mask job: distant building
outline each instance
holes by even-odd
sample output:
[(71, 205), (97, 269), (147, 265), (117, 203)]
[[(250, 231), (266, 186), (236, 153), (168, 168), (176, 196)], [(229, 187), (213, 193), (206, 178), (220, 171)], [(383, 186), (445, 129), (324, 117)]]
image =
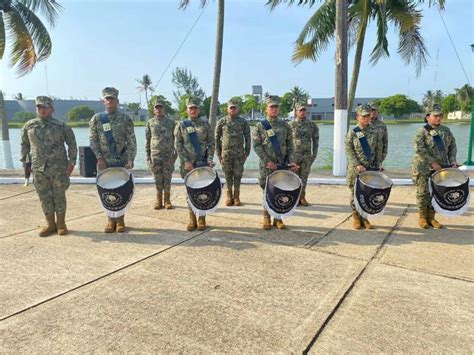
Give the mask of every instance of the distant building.
[[(308, 100), (308, 108), (307, 117), (313, 120), (334, 120), (334, 98), (313, 98)], [(355, 111), (357, 107), (362, 104), (366, 104), (372, 101), (379, 100), (381, 98), (355, 98), (353, 107), (353, 111), (351, 117), (355, 118), (356, 114)]]
[[(96, 112), (104, 112), (104, 106), (102, 101), (96, 100), (55, 100), (54, 105), (55, 111), (53, 115), (56, 118), (67, 122), (67, 116), (66, 116), (70, 109), (77, 106), (87, 106)], [(14, 118), (15, 113), (24, 111), (25, 112), (30, 112), (35, 113), (35, 100), (5, 100), (7, 119), (11, 122)], [(139, 116), (134, 117), (133, 113), (128, 110), (125, 105), (120, 105), (120, 109), (129, 114), (134, 120), (144, 120), (148, 119), (148, 111), (144, 109), (140, 109)]]

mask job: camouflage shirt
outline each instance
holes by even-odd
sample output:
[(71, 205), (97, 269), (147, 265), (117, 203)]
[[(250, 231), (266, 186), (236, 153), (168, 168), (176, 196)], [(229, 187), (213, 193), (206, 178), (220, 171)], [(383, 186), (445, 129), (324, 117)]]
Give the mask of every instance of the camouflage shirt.
[(119, 111), (108, 115), (112, 132), (117, 148), (117, 152), (120, 157), (120, 162), (115, 159), (110, 151), (100, 118), (101, 113), (95, 114), (90, 121), (89, 128), (89, 134), (90, 146), (97, 159), (104, 158), (110, 166), (111, 163), (121, 163), (124, 164), (128, 161), (134, 161), (137, 151), (136, 137), (135, 136), (133, 122), (129, 116)]
[(188, 132), (182, 121), (176, 124), (174, 133), (175, 137), (175, 149), (181, 162), (189, 162), (194, 163), (199, 160), (207, 158), (207, 160), (212, 160), (214, 155), (214, 136), (210, 126), (206, 119), (202, 118), (198, 118), (195, 120), (190, 119), (191, 123), (197, 134), (200, 144), (202, 157), (197, 157), (194, 147), (191, 142)]
[(268, 119), (273, 131), (272, 133), (276, 135), (278, 139), (282, 155), (281, 157), (277, 157), (269, 137), (261, 122), (258, 122), (253, 133), (253, 144), (255, 152), (259, 156), (261, 164), (265, 166), (268, 162), (280, 163), (291, 162), (293, 161), (287, 161), (292, 158), (292, 135), (290, 127), (286, 121), (277, 118), (272, 120)]
[(145, 150), (147, 157), (151, 157), (155, 160), (169, 160), (176, 156), (174, 144), (175, 144), (174, 131), (175, 125), (174, 121), (164, 116), (162, 117), (153, 117), (146, 123), (145, 132), (145, 136), (146, 140), (145, 145)]
[(218, 157), (222, 156), (223, 151), (224, 152), (235, 157), (249, 157), (251, 147), (250, 128), (245, 119), (239, 116), (233, 119), (227, 116), (220, 119), (217, 124), (215, 132), (216, 152)]
[[(20, 161), (24, 163), (27, 161), (27, 155), (29, 152), (31, 159), (32, 169), (38, 171), (44, 171), (46, 167), (50, 168), (58, 172), (65, 172), (68, 162), (75, 166), (77, 157), (77, 146), (74, 134), (71, 128), (63, 122), (53, 118), (42, 119), (38, 117), (27, 122), (24, 126), (21, 132), (21, 148)], [(65, 142), (68, 147), (67, 154), (64, 144)]]
[(382, 163), (385, 159), (387, 155), (388, 151), (388, 132), (386, 124), (381, 121), (377, 119), (377, 120), (373, 121), (371, 125), (377, 130), (379, 135), (380, 135), (382, 142), (382, 154), (381, 159)]
[(367, 139), (369, 145), (372, 152), (370, 162), (364, 153), (359, 138), (352, 128), (347, 134), (345, 140), (345, 149), (349, 167), (353, 168), (359, 165), (363, 165), (366, 168), (380, 168), (382, 154), (381, 143), (381, 139), (376, 129), (372, 125), (368, 125), (365, 129), (357, 125), (362, 129), (361, 133), (363, 133)]
[(300, 161), (301, 158), (306, 157), (311, 157), (314, 159), (316, 158), (318, 150), (319, 138), (319, 129), (316, 124), (312, 121), (307, 119), (301, 119), (297, 118), (297, 119), (289, 123), (290, 128), (292, 133), (293, 153), (293, 161)]
[[(413, 142), (415, 150), (415, 154), (412, 162), (414, 174), (428, 175), (432, 169), (431, 164), (435, 162), (441, 165), (450, 165), (456, 161), (457, 148), (455, 139), (452, 133), (448, 127), (440, 125), (429, 131), (424, 127), (419, 128), (416, 134)], [(433, 135), (439, 135), (444, 143), (445, 152), (446, 152), (444, 157), (439, 151), (433, 139)]]

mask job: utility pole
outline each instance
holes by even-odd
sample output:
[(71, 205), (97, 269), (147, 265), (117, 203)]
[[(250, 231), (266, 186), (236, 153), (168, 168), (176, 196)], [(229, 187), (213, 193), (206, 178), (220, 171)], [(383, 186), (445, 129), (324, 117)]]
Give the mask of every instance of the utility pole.
[(336, 62), (336, 74), (334, 112), (334, 118), (333, 175), (338, 176), (346, 176), (347, 163), (344, 144), (344, 141), (348, 125), (347, 96), (348, 75), (347, 56), (347, 0), (336, 0), (336, 54), (335, 58)]

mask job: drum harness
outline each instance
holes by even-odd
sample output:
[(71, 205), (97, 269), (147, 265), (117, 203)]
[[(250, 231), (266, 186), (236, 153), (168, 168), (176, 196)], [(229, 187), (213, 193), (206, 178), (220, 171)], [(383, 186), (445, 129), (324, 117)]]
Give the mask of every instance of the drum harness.
[(186, 129), (188, 135), (191, 143), (192, 144), (195, 151), (196, 156), (198, 157), (197, 161), (193, 163), (193, 167), (195, 168), (208, 166), (207, 159), (208, 154), (208, 150), (206, 149), (205, 153), (203, 156), (202, 154), (200, 141), (196, 131), (192, 124), (191, 120), (189, 119), (185, 119), (187, 120), (183, 120), (183, 124)]
[(432, 137), (436, 147), (442, 157), (443, 161), (446, 164), (441, 164), (442, 168), (447, 168), (451, 166), (449, 162), (447, 154), (442, 138), (432, 126), (428, 124), (427, 123), (424, 127), (425, 129)]
[[(100, 119), (109, 150), (112, 156), (115, 161), (121, 162), (121, 155), (125, 152), (127, 148), (125, 147), (119, 156), (117, 149), (116, 142), (114, 138), (110, 123), (108, 112), (104, 112), (100, 114)], [(123, 163), (110, 164), (109, 167), (123, 167)]]
[(277, 136), (273, 130), (271, 125), (267, 119), (262, 119), (261, 122), (270, 141), (277, 158), (278, 161), (278, 159), (283, 162), (281, 163), (277, 163), (277, 170), (288, 170), (290, 167), (288, 163), (288, 157), (283, 158), (282, 155), (280, 144)]
[[(356, 135), (359, 140), (360, 143), (365, 156), (366, 156), (367, 160), (370, 162), (372, 158), (372, 152), (366, 136), (365, 135), (362, 131), (362, 129), (358, 126), (357, 126), (353, 128), (353, 131)], [(379, 169), (375, 167), (371, 166), (370, 166), (366, 168), (366, 170), (371, 171), (379, 171)]]

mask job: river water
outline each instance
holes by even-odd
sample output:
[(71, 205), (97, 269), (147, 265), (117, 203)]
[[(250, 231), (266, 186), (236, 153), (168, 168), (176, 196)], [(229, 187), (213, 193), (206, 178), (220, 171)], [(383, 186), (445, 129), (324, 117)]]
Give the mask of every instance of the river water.
[[(404, 169), (409, 168), (413, 153), (413, 138), (417, 129), (423, 125), (420, 124), (396, 124), (388, 125), (389, 143), (389, 150), (387, 158), (384, 164), (386, 168)], [(324, 169), (329, 169), (332, 165), (333, 125), (319, 125), (320, 136), (319, 143), (319, 150), (317, 160), (313, 166), (313, 170)], [(457, 162), (464, 162), (467, 158), (467, 154), (469, 135), (469, 125), (463, 124), (449, 124), (448, 127), (450, 128), (456, 139), (458, 151), (457, 158)], [(138, 151), (135, 163), (135, 169), (147, 169), (146, 163), (144, 141), (144, 127), (136, 127), (135, 130), (137, 139)], [(10, 129), (10, 137), (13, 159), (16, 168), (20, 168), (22, 164), (18, 161), (20, 149), (20, 129)], [(80, 128), (73, 128), (77, 140), (78, 146), (85, 146), (89, 144), (88, 139), (88, 127)], [(258, 169), (258, 158), (253, 150), (245, 165), (245, 169)], [(0, 166), (3, 166), (3, 154), (0, 154)]]

